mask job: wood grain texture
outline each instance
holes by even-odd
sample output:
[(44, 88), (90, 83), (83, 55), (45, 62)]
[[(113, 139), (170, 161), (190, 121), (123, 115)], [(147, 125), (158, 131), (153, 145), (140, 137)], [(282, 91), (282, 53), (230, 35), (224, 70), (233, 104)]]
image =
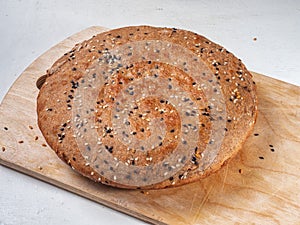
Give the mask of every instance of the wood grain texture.
[(253, 73), (257, 86), (259, 105), (259, 113), (254, 132), (257, 136), (253, 135), (249, 137), (240, 153), (216, 173), (201, 181), (177, 188), (148, 191), (121, 190), (95, 183), (79, 175), (62, 162), (50, 148), (44, 145), (46, 143), (37, 126), (36, 105), (36, 99), (38, 92), (36, 85), (36, 80), (45, 73), (46, 69), (50, 67), (56, 59), (73, 47), (76, 43), (89, 38), (94, 34), (106, 30), (100, 27), (91, 27), (69, 38), (55, 46), (41, 56), (26, 69), (12, 86), (0, 105), (0, 163), (14, 169), (123, 212), (154, 224), (300, 224), (300, 218), (300, 88), (259, 74)]

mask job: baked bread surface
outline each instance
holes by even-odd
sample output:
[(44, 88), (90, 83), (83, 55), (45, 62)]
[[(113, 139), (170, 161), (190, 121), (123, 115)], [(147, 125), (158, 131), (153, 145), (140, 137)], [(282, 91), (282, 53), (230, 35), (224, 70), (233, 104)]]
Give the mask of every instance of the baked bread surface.
[(221, 46), (196, 33), (178, 29), (143, 26), (135, 26), (116, 29), (95, 35), (91, 39), (78, 44), (73, 49), (57, 60), (47, 72), (47, 78), (40, 90), (37, 101), (38, 124), (48, 144), (60, 158), (81, 174), (95, 181), (116, 187), (134, 189), (156, 189), (181, 185), (199, 180), (220, 169), (223, 164), (237, 153), (254, 127), (257, 111), (256, 87), (251, 74), (240, 60)]

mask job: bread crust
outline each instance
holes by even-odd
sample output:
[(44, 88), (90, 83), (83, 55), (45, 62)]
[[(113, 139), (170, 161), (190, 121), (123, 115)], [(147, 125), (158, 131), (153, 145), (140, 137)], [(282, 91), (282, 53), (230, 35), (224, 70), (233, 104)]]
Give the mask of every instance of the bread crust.
[[(56, 61), (47, 72), (46, 82), (42, 85), (37, 100), (38, 124), (48, 144), (61, 159), (81, 174), (97, 182), (116, 187), (134, 189), (158, 189), (168, 187), (174, 187), (199, 180), (220, 169), (222, 165), (236, 154), (252, 131), (256, 120), (257, 112), (257, 106), (256, 87), (251, 74), (240, 60), (221, 46), (198, 34), (188, 31), (171, 28), (161, 28), (146, 26), (126, 27), (108, 31), (94, 36), (90, 39), (78, 44), (69, 52)], [(212, 74), (213, 78), (203, 76), (202, 80), (216, 86), (215, 93), (221, 93), (225, 113), (213, 113), (214, 107), (209, 104), (212, 100), (198, 81), (188, 70), (184, 70), (185, 62), (181, 54), (176, 52), (170, 57), (181, 58), (184, 67), (175, 66), (171, 64), (147, 59), (133, 62), (121, 66), (109, 77), (106, 85), (100, 90), (95, 99), (95, 131), (101, 139), (101, 143), (117, 160), (130, 166), (138, 166), (153, 165), (154, 170), (156, 163), (173, 154), (177, 154), (175, 149), (179, 146), (180, 151), (191, 151), (192, 158), (187, 159), (178, 171), (166, 175), (166, 179), (154, 182), (139, 182), (144, 176), (142, 172), (136, 177), (137, 183), (126, 183), (102, 174), (84, 153), (90, 154), (85, 150), (80, 149), (76, 133), (77, 128), (73, 124), (76, 93), (83, 85), (82, 80), (100, 59), (107, 59), (104, 55), (112, 49), (126, 45), (145, 44), (145, 48), (155, 42), (160, 43), (169, 43), (175, 48), (183, 48), (195, 55), (205, 70)], [(117, 131), (109, 133), (106, 130), (113, 126), (112, 117), (119, 117), (115, 112), (117, 100), (121, 98), (125, 89), (133, 84), (138, 92), (145, 91), (142, 80), (151, 83), (155, 78), (160, 79), (161, 86), (164, 82), (171, 82), (181, 90), (188, 93), (189, 100), (197, 106), (196, 118), (200, 125), (200, 129), (195, 129), (197, 134), (197, 148), (189, 149), (184, 149), (179, 137), (186, 137), (187, 147), (193, 141), (192, 134), (183, 135), (184, 124), (180, 110), (165, 98), (160, 98), (156, 96), (147, 96), (137, 102), (136, 107), (128, 117), (129, 125), (127, 129), (131, 140), (146, 140), (151, 137), (154, 128), (149, 129), (149, 121), (159, 118), (163, 121), (165, 132), (158, 145), (144, 151), (129, 148), (125, 142), (120, 141)], [(221, 143), (213, 156), (206, 157), (206, 149), (220, 139)], [(218, 126), (216, 121), (226, 126), (216, 128), (220, 134), (217, 140), (211, 140), (213, 126)], [(167, 88), (165, 92), (157, 90), (162, 97), (172, 91)], [(114, 167), (115, 178), (121, 173)], [(134, 49), (128, 53), (128, 57), (136, 53)], [(96, 162), (96, 153), (92, 153), (90, 157), (94, 157)], [(114, 127), (111, 131), (118, 130)], [(184, 99), (182, 104), (186, 104)]]

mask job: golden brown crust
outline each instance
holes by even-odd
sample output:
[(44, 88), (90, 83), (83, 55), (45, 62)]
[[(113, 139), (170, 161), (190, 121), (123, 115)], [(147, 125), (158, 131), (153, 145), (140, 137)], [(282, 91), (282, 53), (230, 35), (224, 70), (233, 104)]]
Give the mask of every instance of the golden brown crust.
[[(236, 154), (252, 130), (255, 122), (257, 111), (257, 104), (255, 84), (252, 80), (252, 76), (241, 61), (222, 47), (197, 34), (183, 30), (140, 26), (136, 27), (127, 27), (109, 31), (99, 34), (88, 40), (76, 45), (73, 49), (58, 60), (54, 64), (48, 71), (48, 76), (40, 91), (37, 101), (38, 123), (40, 128), (48, 143), (60, 158), (81, 174), (99, 182), (122, 188), (163, 188), (169, 186), (177, 186), (201, 179), (216, 171), (229, 159)], [(163, 63), (158, 61), (152, 62), (146, 59), (126, 67), (121, 67), (112, 75), (114, 82), (105, 86), (95, 100), (95, 118), (101, 119), (96, 128), (98, 135), (102, 137), (101, 142), (120, 162), (140, 166), (147, 164), (154, 164), (172, 153), (177, 145), (183, 123), (179, 116), (178, 110), (164, 99), (152, 98), (145, 98), (137, 104), (138, 108), (132, 111), (129, 116), (129, 133), (141, 141), (151, 137), (151, 130), (147, 129), (149, 122), (156, 118), (163, 118), (167, 132), (159, 145), (150, 151), (127, 151), (128, 147), (112, 134), (106, 135), (104, 131), (113, 125), (111, 120), (118, 95), (130, 84), (139, 80), (157, 76), (163, 80), (167, 80), (172, 73), (172, 82), (188, 92), (192, 102), (197, 102), (197, 110), (202, 113), (195, 115), (203, 127), (198, 131), (199, 139), (197, 143), (197, 149), (193, 150), (193, 160), (187, 160), (186, 165), (163, 181), (147, 185), (130, 185), (110, 179), (100, 174), (100, 171), (90, 164), (79, 149), (72, 121), (72, 115), (77, 88), (81, 85), (82, 79), (98, 59), (102, 57), (105, 51), (130, 43), (158, 40), (181, 46), (196, 55), (213, 76), (211, 83), (219, 85), (226, 109), (226, 114), (212, 115), (212, 109), (206, 103), (212, 99), (207, 99), (205, 88), (195, 88), (197, 82), (189, 72), (172, 65)], [(200, 161), (205, 159), (202, 154), (210, 143), (210, 132), (215, 120), (225, 122), (223, 140), (214, 159), (203, 171), (198, 168), (206, 163)], [(210, 82), (211, 77), (207, 77), (205, 81)], [(179, 54), (171, 57), (183, 57)], [(148, 109), (149, 113), (145, 113)]]

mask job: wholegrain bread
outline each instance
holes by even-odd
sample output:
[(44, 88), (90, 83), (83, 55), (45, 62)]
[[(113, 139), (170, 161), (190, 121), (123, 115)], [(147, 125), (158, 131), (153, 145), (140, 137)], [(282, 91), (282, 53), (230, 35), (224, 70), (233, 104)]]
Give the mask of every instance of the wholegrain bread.
[(236, 154), (252, 130), (255, 122), (257, 111), (257, 102), (255, 84), (250, 73), (241, 61), (221, 46), (198, 34), (188, 31), (176, 29), (145, 26), (135, 26), (116, 29), (95, 35), (91, 39), (78, 44), (73, 49), (57, 60), (47, 72), (47, 76), (40, 90), (37, 102), (38, 124), (47, 142), (60, 158), (81, 174), (95, 181), (116, 187), (135, 189), (162, 188), (181, 185), (199, 180), (218, 170), (225, 162)]

